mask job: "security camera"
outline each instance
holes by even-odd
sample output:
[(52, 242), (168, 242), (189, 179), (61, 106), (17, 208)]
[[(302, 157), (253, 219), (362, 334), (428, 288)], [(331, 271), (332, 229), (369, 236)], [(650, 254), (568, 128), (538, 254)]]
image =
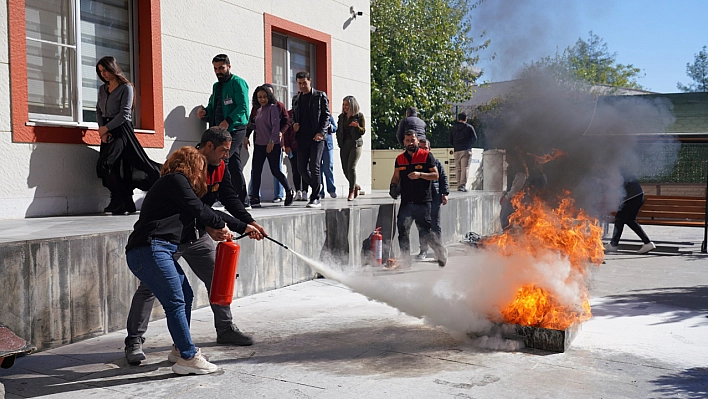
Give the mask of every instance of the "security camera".
[(355, 10), (354, 6), (351, 6), (350, 9), (351, 18), (354, 19), (356, 19), (357, 16), (362, 16), (363, 14), (363, 12), (361, 11), (355, 11)]

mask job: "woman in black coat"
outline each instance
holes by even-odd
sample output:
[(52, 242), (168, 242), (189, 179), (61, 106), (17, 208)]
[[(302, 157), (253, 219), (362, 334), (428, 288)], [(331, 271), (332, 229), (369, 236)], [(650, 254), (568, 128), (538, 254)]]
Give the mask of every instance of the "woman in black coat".
[(132, 111), (134, 103), (134, 88), (122, 72), (114, 57), (107, 56), (100, 59), (96, 66), (96, 71), (103, 84), (99, 89), (96, 109), (101, 141), (99, 158), (97, 164), (97, 176), (102, 179), (103, 185), (109, 189), (111, 194), (111, 201), (104, 211), (116, 214), (134, 213), (136, 209), (133, 199), (133, 191), (136, 187), (146, 192), (160, 176), (160, 165), (149, 158), (135, 136), (132, 123)]

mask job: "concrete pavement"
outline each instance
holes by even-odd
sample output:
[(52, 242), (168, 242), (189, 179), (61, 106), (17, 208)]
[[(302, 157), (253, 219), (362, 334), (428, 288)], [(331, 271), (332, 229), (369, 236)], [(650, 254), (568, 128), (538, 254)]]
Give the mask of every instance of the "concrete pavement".
[[(606, 256), (606, 263), (593, 271), (591, 279), (593, 318), (585, 323), (568, 351), (560, 355), (471, 340), (447, 328), (431, 326), (390, 306), (371, 300), (331, 279), (319, 279), (234, 300), (232, 307), (236, 323), (257, 341), (252, 347), (216, 346), (210, 308), (202, 308), (192, 313), (192, 338), (221, 370), (213, 375), (180, 377), (172, 373), (167, 358), (171, 342), (164, 319), (151, 323), (146, 338), (147, 361), (140, 366), (128, 366), (122, 354), (124, 333), (113, 333), (20, 358), (10, 370), (0, 370), (0, 381), (5, 385), (6, 397), (134, 398), (556, 398), (708, 398), (708, 256), (699, 253), (703, 229), (648, 226), (646, 231), (659, 246), (659, 252), (639, 256), (630, 251), (640, 244), (623, 240), (619, 253)], [(460, 244), (451, 247), (451, 265), (443, 270), (428, 262), (417, 263), (411, 272), (388, 275), (363, 272), (352, 282), (361, 291), (380, 293), (390, 287), (403, 289), (402, 279), (418, 276), (416, 281), (433, 280), (468, 263), (475, 256), (467, 246)], [(401, 305), (432, 300), (424, 297), (400, 299)], [(635, 238), (630, 230), (623, 237)]]

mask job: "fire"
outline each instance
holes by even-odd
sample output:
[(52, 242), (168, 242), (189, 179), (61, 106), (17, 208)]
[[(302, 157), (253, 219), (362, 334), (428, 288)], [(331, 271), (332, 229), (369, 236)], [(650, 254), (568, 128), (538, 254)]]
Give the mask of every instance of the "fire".
[(532, 284), (528, 284), (519, 288), (516, 299), (505, 309), (501, 311), (505, 322), (515, 324), (560, 330), (564, 330), (574, 323), (586, 321), (592, 316), (587, 299), (583, 300), (582, 311), (576, 311), (562, 305), (550, 295), (547, 291)]
[(506, 322), (516, 324), (556, 329), (565, 329), (574, 323), (585, 321), (591, 317), (585, 280), (589, 265), (600, 265), (604, 258), (604, 249), (601, 241), (602, 229), (597, 220), (581, 209), (576, 208), (567, 191), (563, 193), (557, 207), (551, 209), (539, 198), (526, 192), (519, 192), (511, 201), (516, 210), (510, 217), (511, 228), (500, 235), (485, 239), (483, 245), (488, 248), (496, 250), (504, 256), (520, 253), (526, 253), (539, 260), (550, 253), (557, 254), (571, 265), (571, 274), (561, 283), (580, 282), (580, 297), (577, 302), (582, 304), (580, 309), (575, 309), (567, 304), (563, 304), (548, 291), (532, 283), (526, 284), (518, 289), (516, 299), (501, 312)]
[(544, 164), (549, 162), (560, 157), (560, 156), (564, 156), (568, 154), (558, 149), (552, 149), (552, 153), (540, 156), (534, 155), (535, 162), (538, 164)]

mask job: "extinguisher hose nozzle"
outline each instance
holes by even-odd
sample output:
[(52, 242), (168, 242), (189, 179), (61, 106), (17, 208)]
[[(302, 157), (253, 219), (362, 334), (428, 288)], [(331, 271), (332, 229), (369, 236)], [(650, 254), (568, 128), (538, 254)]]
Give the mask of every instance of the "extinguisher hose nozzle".
[(272, 238), (268, 236), (263, 236), (267, 239), (277, 244), (286, 249), (290, 249), (287, 246)]

